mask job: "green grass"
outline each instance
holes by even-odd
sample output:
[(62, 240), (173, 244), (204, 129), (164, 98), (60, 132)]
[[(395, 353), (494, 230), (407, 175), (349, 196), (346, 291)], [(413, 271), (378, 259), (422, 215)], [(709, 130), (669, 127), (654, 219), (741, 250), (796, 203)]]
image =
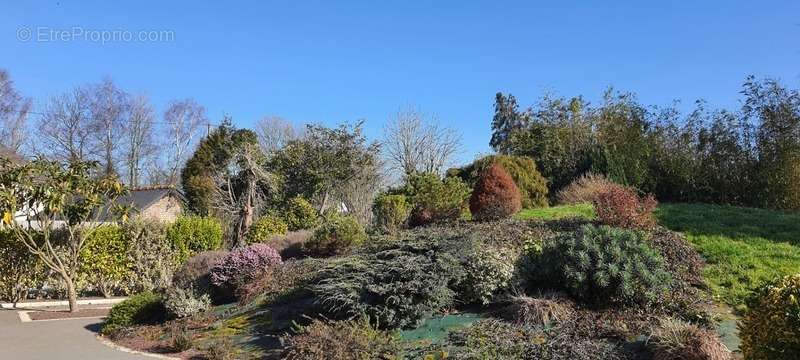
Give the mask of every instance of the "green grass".
[(793, 213), (740, 207), (699, 204), (662, 204), (657, 208), (656, 215), (662, 225), (672, 230), (682, 232), (706, 259), (708, 264), (705, 270), (705, 277), (716, 299), (731, 305), (741, 305), (754, 287), (776, 277), (800, 272), (800, 213)]
[(575, 205), (564, 205), (545, 208), (525, 209), (518, 213), (517, 217), (521, 219), (542, 219), (546, 220), (551, 219), (556, 219), (570, 217), (581, 217), (594, 220), (595, 216), (594, 210), (591, 204), (577, 204)]
[[(706, 259), (707, 265), (704, 275), (715, 299), (733, 306), (742, 305), (752, 289), (766, 281), (781, 276), (800, 272), (800, 213), (795, 213), (742, 207), (701, 204), (661, 204), (655, 212), (660, 224), (672, 230), (682, 232)], [(517, 215), (520, 219), (552, 219), (574, 216), (594, 218), (594, 212), (590, 204), (582, 204), (524, 210)]]

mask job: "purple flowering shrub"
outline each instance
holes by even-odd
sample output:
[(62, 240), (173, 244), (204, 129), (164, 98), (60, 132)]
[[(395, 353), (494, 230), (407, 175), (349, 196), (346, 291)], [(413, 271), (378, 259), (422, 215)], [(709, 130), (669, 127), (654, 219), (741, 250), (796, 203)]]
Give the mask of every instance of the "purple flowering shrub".
[(245, 285), (276, 266), (282, 263), (281, 257), (275, 249), (265, 244), (257, 243), (249, 246), (233, 250), (218, 264), (213, 267), (211, 271), (211, 280), (214, 285), (221, 288), (235, 291), (236, 288)]

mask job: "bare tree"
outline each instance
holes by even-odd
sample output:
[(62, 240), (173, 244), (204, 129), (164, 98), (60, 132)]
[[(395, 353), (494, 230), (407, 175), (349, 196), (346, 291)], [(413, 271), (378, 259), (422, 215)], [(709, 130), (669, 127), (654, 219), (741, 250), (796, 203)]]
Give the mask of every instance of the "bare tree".
[(172, 101), (164, 114), (164, 118), (169, 127), (172, 144), (167, 164), (169, 173), (168, 179), (170, 184), (177, 184), (181, 168), (186, 160), (202, 126), (208, 124), (205, 108), (193, 99), (183, 99), (185, 100)]
[(299, 139), (303, 137), (305, 132), (305, 127), (296, 125), (279, 117), (263, 117), (256, 125), (256, 132), (263, 151), (268, 154), (273, 153), (283, 148), (289, 141)]
[(212, 194), (212, 203), (219, 215), (225, 218), (232, 228), (230, 232), (233, 242), (232, 247), (245, 245), (245, 236), (252, 224), (257, 212), (265, 200), (265, 196), (275, 191), (274, 175), (267, 171), (264, 165), (265, 157), (258, 145), (248, 144), (235, 153), (222, 172), (213, 176), (214, 186)]
[(441, 174), (452, 162), (461, 149), (461, 136), (456, 130), (439, 125), (435, 116), (425, 114), (414, 108), (400, 109), (389, 121), (384, 128), (383, 150), (388, 166), (394, 170), (400, 171), (405, 175), (421, 172)]
[(18, 154), (25, 140), (27, 117), (31, 107), (31, 99), (22, 97), (15, 89), (9, 74), (6, 70), (0, 69), (0, 145), (9, 148)]
[(91, 111), (92, 119), (92, 133), (93, 139), (96, 143), (96, 149), (99, 153), (98, 157), (101, 161), (104, 174), (109, 175), (118, 175), (115, 165), (121, 138), (120, 134), (125, 130), (124, 119), (128, 110), (128, 94), (116, 86), (110, 78), (105, 78), (100, 84), (93, 86), (91, 95), (92, 99)]
[(140, 186), (142, 182), (143, 167), (148, 165), (148, 161), (155, 161), (154, 156), (157, 150), (155, 142), (154, 125), (155, 118), (154, 111), (147, 97), (142, 94), (131, 99), (129, 111), (129, 117), (124, 134), (127, 138), (124, 145), (124, 154), (127, 171), (127, 182), (129, 186), (134, 187)]
[(85, 161), (90, 159), (93, 152), (91, 137), (92, 132), (91, 125), (91, 101), (85, 88), (77, 87), (70, 92), (51, 98), (46, 105), (43, 113), (37, 125), (38, 135), (38, 143), (34, 145), (33, 149), (35, 153), (44, 155), (62, 161)]

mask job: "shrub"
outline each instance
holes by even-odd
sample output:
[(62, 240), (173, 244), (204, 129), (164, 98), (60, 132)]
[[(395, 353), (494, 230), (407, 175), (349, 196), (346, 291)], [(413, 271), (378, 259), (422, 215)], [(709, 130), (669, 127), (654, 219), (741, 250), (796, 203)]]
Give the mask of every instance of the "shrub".
[(587, 304), (600, 307), (612, 304), (642, 304), (652, 301), (664, 292), (671, 280), (658, 253), (649, 247), (643, 235), (636, 232), (603, 226), (584, 225), (575, 233), (563, 234), (550, 241), (544, 243), (541, 254), (535, 255), (534, 263), (533, 286), (542, 285), (564, 290)]
[(571, 303), (557, 296), (551, 294), (540, 298), (536, 298), (525, 296), (515, 296), (510, 299), (510, 304), (501, 310), (500, 315), (505, 319), (513, 322), (519, 325), (543, 326), (550, 326), (556, 323), (567, 320), (575, 314)]
[(727, 360), (732, 359), (731, 353), (724, 344), (722, 344), (716, 334), (709, 330), (701, 329), (694, 325), (676, 319), (663, 319), (651, 335), (647, 343), (647, 347), (653, 355), (653, 360), (671, 360), (675, 359), (694, 360)]
[(319, 260), (311, 258), (296, 260), (289, 260), (277, 266), (271, 271), (263, 274), (258, 278), (239, 288), (236, 295), (237, 298), (241, 304), (247, 304), (252, 302), (259, 298), (269, 301), (292, 291), (298, 290), (307, 285), (312, 280), (315, 273), (320, 267)]
[(409, 216), (410, 210), (409, 206), (404, 195), (399, 195), (385, 194), (377, 197), (373, 205), (374, 220), (376, 229), (384, 233), (393, 234), (397, 232), (403, 225)]
[(519, 190), (513, 180), (503, 168), (497, 164), (492, 164), (485, 170), (481, 174), (472, 193), (470, 200), (470, 210), (474, 219), (481, 220), (488, 220), (506, 218), (518, 212), (521, 208), (521, 199)]
[(484, 305), (490, 304), (497, 296), (510, 288), (515, 269), (514, 264), (518, 258), (510, 249), (495, 248), (484, 244), (480, 249), (474, 249), (468, 256), (463, 263), (465, 275), (462, 284), (464, 290), (463, 299), (469, 302), (475, 302)]
[(209, 217), (189, 216), (185, 216), (179, 218), (167, 228), (167, 236), (173, 247), (177, 252), (178, 262), (182, 263), (190, 257), (199, 252), (219, 249), (222, 244), (222, 228), (219, 222), (215, 219)]
[(609, 187), (620, 186), (601, 174), (595, 174), (590, 172), (582, 175), (573, 181), (568, 185), (557, 193), (557, 202), (560, 204), (594, 203), (600, 193)]
[(355, 218), (334, 213), (325, 217), (322, 224), (314, 231), (314, 235), (303, 246), (304, 253), (314, 256), (327, 256), (341, 254), (356, 246), (361, 245), (367, 238), (365, 231)]
[(304, 198), (298, 196), (291, 199), (288, 204), (286, 212), (286, 223), (288, 226), (289, 231), (294, 231), (315, 228), (319, 223), (319, 215), (314, 207)]
[(610, 186), (599, 192), (593, 204), (599, 220), (603, 223), (607, 225), (629, 229), (641, 229), (645, 230), (650, 229), (655, 226), (655, 219), (653, 213), (658, 203), (652, 195), (642, 198), (637, 195), (633, 189), (617, 185), (615, 186)]
[(745, 358), (758, 360), (765, 359), (796, 359), (800, 351), (800, 301), (800, 274), (783, 277), (759, 287), (747, 301), (748, 311), (741, 320), (739, 326), (739, 335), (742, 341), (740, 348)]
[(313, 232), (308, 230), (298, 230), (296, 231), (291, 231), (284, 235), (275, 235), (265, 242), (268, 245), (272, 247), (277, 251), (278, 251), (283, 259), (296, 258), (302, 256), (303, 250), (303, 245), (313, 236)]
[(566, 360), (579, 359), (614, 360), (627, 358), (624, 354), (615, 344), (603, 339), (595, 339), (563, 332), (559, 328), (545, 329), (538, 327), (517, 325), (493, 319), (486, 319), (478, 321), (467, 327), (451, 332), (438, 353), (448, 354), (447, 359), (541, 359)]
[(264, 215), (257, 220), (249, 229), (246, 235), (246, 241), (248, 244), (259, 243), (263, 243), (265, 242), (275, 235), (283, 235), (287, 233), (288, 227), (286, 223), (279, 217), (271, 215)]
[(103, 334), (111, 334), (116, 331), (126, 327), (144, 324), (152, 324), (160, 322), (164, 320), (166, 312), (160, 295), (152, 292), (143, 292), (132, 296), (124, 301), (113, 306), (104, 324), (102, 331)]
[(470, 193), (468, 185), (460, 179), (455, 177), (448, 177), (443, 180), (434, 174), (416, 174), (409, 176), (404, 190), (412, 205), (411, 215), (409, 222), (411, 226), (417, 226), (429, 224), (434, 222), (458, 219), (461, 214), (463, 206)]
[(119, 226), (111, 225), (104, 225), (98, 227), (88, 235), (86, 242), (80, 253), (80, 274), (106, 297), (111, 297), (116, 289), (119, 293), (120, 287), (130, 271), (129, 260), (126, 255), (128, 246), (124, 232)]
[(157, 222), (132, 221), (124, 224), (123, 229), (128, 247), (127, 257), (130, 268), (128, 275), (129, 288), (134, 293), (166, 288), (171, 285), (174, 271), (178, 267), (177, 254), (166, 234), (168, 229), (164, 224)]
[(230, 289), (231, 292), (235, 292), (238, 288), (257, 278), (262, 274), (267, 272), (282, 262), (281, 258), (277, 251), (268, 245), (262, 244), (254, 244), (247, 247), (239, 248), (232, 251), (224, 258), (222, 262), (214, 266), (211, 271), (211, 278), (212, 284), (223, 289)]
[(394, 359), (401, 349), (398, 337), (394, 334), (376, 329), (365, 320), (336, 321), (320, 320), (314, 320), (311, 324), (297, 329), (297, 334), (286, 339), (285, 359), (294, 360), (351, 360)]
[[(228, 255), (228, 251), (207, 251), (201, 252), (190, 258), (176, 271), (173, 277), (173, 286), (186, 289), (190, 288), (199, 294), (217, 295), (214, 291), (211, 281), (211, 272), (212, 268), (221, 263)], [(219, 296), (214, 296), (215, 300), (219, 300)]]
[(5, 230), (0, 230), (0, 274), (0, 299), (6, 300), (15, 304), (27, 297), (28, 290), (42, 283), (46, 277), (46, 272), (43, 264), (37, 255), (32, 254), (22, 242), (17, 240), (15, 236), (11, 231)]
[(184, 318), (189, 317), (201, 312), (207, 311), (211, 305), (211, 297), (207, 294), (198, 294), (191, 288), (175, 287), (177, 288), (170, 288), (166, 293), (163, 302), (168, 316), (172, 318)]
[(342, 318), (365, 315), (382, 328), (398, 328), (415, 326), (425, 317), (454, 303), (454, 292), (448, 286), (457, 282), (461, 275), (460, 266), (457, 259), (434, 242), (415, 242), (397, 241), (354, 255), (329, 261), (319, 272), (314, 282), (309, 287), (330, 316)]
[(548, 206), (548, 193), (547, 180), (540, 174), (535, 163), (532, 158), (523, 156), (501, 155), (490, 155), (475, 161), (473, 164), (452, 173), (460, 177), (472, 185), (476, 182), (482, 172), (492, 165), (496, 164), (502, 166), (511, 177), (521, 193), (522, 208), (535, 208)]
[(194, 341), (191, 334), (186, 328), (177, 330), (172, 332), (172, 350), (175, 352), (182, 352), (190, 349), (194, 346)]

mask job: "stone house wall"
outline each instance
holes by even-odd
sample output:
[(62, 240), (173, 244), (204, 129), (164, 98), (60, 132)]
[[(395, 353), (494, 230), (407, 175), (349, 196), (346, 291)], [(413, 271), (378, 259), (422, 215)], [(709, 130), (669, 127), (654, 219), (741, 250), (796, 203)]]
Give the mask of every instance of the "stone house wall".
[(149, 220), (154, 220), (169, 223), (174, 222), (182, 212), (182, 206), (181, 201), (174, 196), (166, 196), (154, 203), (146, 209), (145, 209), (139, 214), (139, 218)]

